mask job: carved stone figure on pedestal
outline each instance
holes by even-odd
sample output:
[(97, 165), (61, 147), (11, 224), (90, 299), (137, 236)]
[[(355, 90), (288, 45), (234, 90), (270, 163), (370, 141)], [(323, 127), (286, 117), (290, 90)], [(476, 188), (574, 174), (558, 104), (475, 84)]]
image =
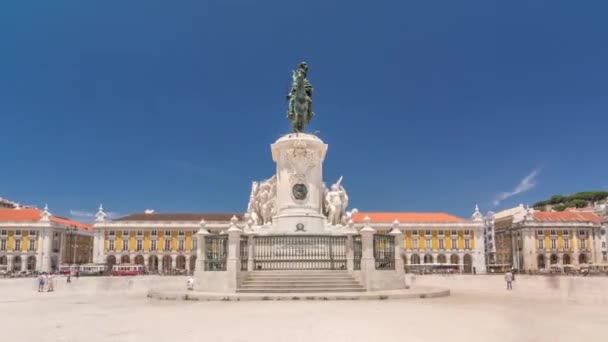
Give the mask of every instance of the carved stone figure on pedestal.
[(345, 211), (348, 205), (348, 196), (343, 186), (341, 186), (342, 177), (341, 177), (336, 183), (332, 185), (330, 190), (326, 193), (325, 200), (325, 204), (327, 212), (327, 218), (328, 224), (333, 225), (338, 224), (342, 222), (342, 218), (345, 217)]
[(260, 183), (256, 182), (252, 182), (252, 191), (251, 193), (247, 212), (255, 225), (261, 225), (270, 224), (275, 213), (275, 209), (276, 187), (276, 176), (274, 176), (269, 179)]

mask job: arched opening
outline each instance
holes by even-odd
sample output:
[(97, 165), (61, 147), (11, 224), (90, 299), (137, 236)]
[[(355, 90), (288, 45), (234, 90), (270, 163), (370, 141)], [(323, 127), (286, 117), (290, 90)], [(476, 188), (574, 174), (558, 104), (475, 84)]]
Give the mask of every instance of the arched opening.
[(137, 255), (134, 259), (135, 264), (139, 265), (143, 265), (145, 264), (144, 257), (141, 255)]
[(452, 254), (450, 258), (450, 263), (454, 265), (460, 264), (459, 263), (459, 256), (456, 254)]
[(195, 270), (196, 266), (196, 255), (191, 255), (190, 258), (190, 264), (189, 266), (191, 274), (193, 274)]
[(558, 262), (558, 256), (555, 254), (551, 254), (550, 259), (550, 264), (553, 265), (557, 264)]
[(418, 254), (414, 254), (412, 255), (411, 256), (411, 262), (409, 262), (413, 265), (417, 265), (420, 264), (420, 256)]
[(165, 272), (170, 272), (171, 270), (172, 259), (170, 255), (164, 255), (162, 259), (162, 272), (167, 273)]
[(27, 258), (27, 262), (26, 266), (28, 271), (35, 271), (36, 267), (36, 257), (34, 256), (30, 256)]
[(51, 272), (56, 272), (58, 271), (58, 267), (59, 261), (58, 263), (58, 258), (57, 256), (53, 256), (50, 258), (51, 268)]
[(21, 271), (21, 262), (22, 264), (21, 256), (17, 256), (19, 255), (15, 256), (14, 255), (12, 262), (12, 270), (13, 272), (17, 272)]
[(586, 264), (587, 262), (587, 258), (586, 254), (582, 253), (579, 256), (579, 264)]
[(176, 259), (176, 268), (179, 270), (185, 270), (186, 268), (186, 257), (182, 255), (178, 255)]
[(148, 268), (150, 272), (158, 272), (158, 257), (155, 255), (151, 255), (148, 259)]
[(120, 260), (121, 264), (129, 264), (130, 262), (130, 256), (128, 255), (122, 255)]
[(540, 269), (544, 269), (545, 267), (545, 259), (544, 255), (539, 255), (537, 259), (537, 268)]
[(445, 255), (443, 254), (439, 254), (437, 258), (437, 262), (441, 264), (443, 264), (447, 263), (447, 259)]
[(424, 257), (424, 263), (427, 264), (432, 264), (433, 262), (433, 256), (429, 254), (426, 254)]
[(571, 258), (569, 254), (564, 254), (563, 257), (563, 264), (566, 265), (570, 265), (571, 263)]
[(110, 272), (112, 271), (112, 267), (116, 264), (116, 257), (114, 255), (110, 255), (106, 258), (106, 262), (108, 269), (108, 271)]
[(463, 258), (464, 268), (464, 272), (467, 273), (472, 273), (472, 258), (470, 254), (465, 254)]
[(8, 270), (8, 260), (7, 256), (3, 255), (1, 256), (0, 257), (0, 270), (4, 271)]

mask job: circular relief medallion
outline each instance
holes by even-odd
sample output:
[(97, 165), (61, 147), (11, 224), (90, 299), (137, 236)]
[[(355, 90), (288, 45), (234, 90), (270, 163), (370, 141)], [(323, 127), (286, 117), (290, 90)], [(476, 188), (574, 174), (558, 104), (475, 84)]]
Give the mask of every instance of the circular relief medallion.
[(295, 184), (292, 189), (292, 191), (293, 195), (296, 200), (305, 200), (307, 196), (308, 190), (305, 184)]

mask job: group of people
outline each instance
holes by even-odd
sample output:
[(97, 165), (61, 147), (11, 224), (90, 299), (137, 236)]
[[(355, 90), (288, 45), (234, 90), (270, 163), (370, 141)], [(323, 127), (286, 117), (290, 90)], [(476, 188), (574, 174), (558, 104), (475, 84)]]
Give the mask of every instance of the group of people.
[(53, 292), (54, 290), (54, 275), (50, 274), (43, 273), (38, 276), (37, 280), (38, 288), (38, 292), (45, 292), (45, 288), (46, 288), (46, 292)]

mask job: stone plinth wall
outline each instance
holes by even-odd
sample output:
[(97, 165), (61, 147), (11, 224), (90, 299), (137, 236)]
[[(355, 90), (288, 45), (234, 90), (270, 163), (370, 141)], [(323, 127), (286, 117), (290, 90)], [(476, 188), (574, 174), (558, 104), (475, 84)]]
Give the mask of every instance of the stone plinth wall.
[[(533, 276), (516, 274), (515, 278), (513, 295), (535, 296), (535, 295), (584, 303), (591, 302), (595, 303), (599, 302), (608, 304), (608, 277), (604, 276), (594, 277), (566, 276)], [(453, 293), (473, 291), (480, 293), (494, 293), (498, 291), (506, 291), (506, 284), (503, 275), (453, 275), (449, 276), (435, 275), (414, 275), (413, 286), (436, 286), (449, 288)]]

